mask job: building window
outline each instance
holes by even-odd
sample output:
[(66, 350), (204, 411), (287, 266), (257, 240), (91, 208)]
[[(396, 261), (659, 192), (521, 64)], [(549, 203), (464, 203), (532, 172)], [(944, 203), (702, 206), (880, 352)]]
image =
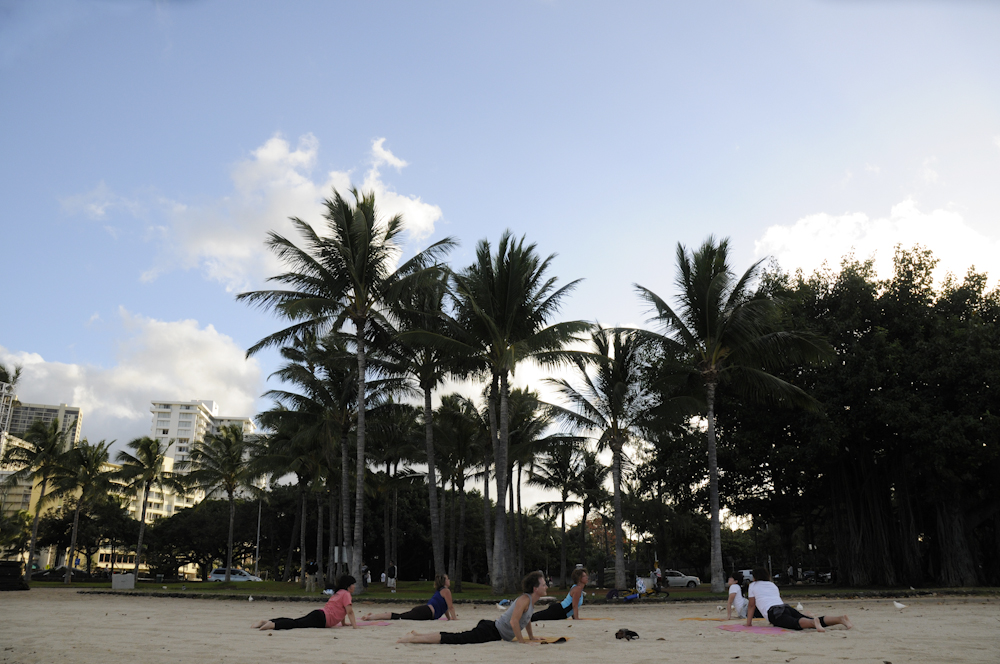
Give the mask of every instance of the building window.
[(168, 435), (169, 433), (169, 429), (161, 429), (160, 432), (163, 435)]

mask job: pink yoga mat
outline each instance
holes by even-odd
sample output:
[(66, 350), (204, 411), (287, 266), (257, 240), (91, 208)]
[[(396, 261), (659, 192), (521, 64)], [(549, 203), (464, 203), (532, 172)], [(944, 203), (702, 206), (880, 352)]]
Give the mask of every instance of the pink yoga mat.
[(733, 632), (749, 632), (759, 634), (766, 634), (773, 635), (786, 633), (789, 630), (771, 626), (762, 626), (754, 625), (749, 627), (744, 624), (726, 624), (716, 626), (720, 629)]

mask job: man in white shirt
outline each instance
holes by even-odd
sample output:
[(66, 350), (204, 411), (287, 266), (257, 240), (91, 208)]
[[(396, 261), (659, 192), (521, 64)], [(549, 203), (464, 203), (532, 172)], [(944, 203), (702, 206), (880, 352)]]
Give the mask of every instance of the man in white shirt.
[(854, 627), (847, 616), (822, 616), (815, 618), (804, 615), (791, 606), (782, 602), (778, 588), (771, 580), (766, 569), (756, 567), (753, 571), (753, 578), (748, 590), (749, 600), (747, 609), (746, 626), (751, 626), (755, 611), (766, 617), (772, 625), (787, 629), (798, 630), (813, 628), (822, 633), (828, 625), (843, 624), (848, 629)]

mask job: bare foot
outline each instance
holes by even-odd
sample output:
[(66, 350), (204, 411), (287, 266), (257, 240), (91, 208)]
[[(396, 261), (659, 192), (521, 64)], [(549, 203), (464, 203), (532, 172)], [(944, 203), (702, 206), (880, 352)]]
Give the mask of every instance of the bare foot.
[(260, 629), (266, 621), (265, 620), (261, 620), (256, 622), (252, 624), (252, 629)]
[(273, 621), (267, 620), (269, 621), (263, 621), (258, 628), (262, 631), (272, 630), (276, 627)]
[(853, 624), (847, 616), (846, 615), (841, 617), (841, 624), (843, 624), (848, 630), (853, 628)]
[(820, 617), (819, 619), (818, 617), (813, 619), (814, 625), (815, 630), (818, 632), (824, 632), (826, 631), (821, 622)]
[(362, 616), (361, 620), (365, 621), (369, 621), (371, 617), (372, 614), (370, 613), (363, 616)]
[(396, 643), (410, 643), (414, 642), (413, 637), (417, 636), (416, 635), (416, 631), (412, 630), (398, 639)]

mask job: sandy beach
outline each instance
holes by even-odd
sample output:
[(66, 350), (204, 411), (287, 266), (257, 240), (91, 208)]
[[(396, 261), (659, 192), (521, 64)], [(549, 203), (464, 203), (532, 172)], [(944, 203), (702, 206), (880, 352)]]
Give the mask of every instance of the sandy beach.
[[(835, 627), (822, 634), (811, 631), (775, 634), (733, 633), (718, 629), (719, 622), (684, 618), (718, 618), (716, 603), (683, 603), (655, 606), (585, 607), (585, 616), (613, 619), (598, 621), (562, 621), (535, 624), (535, 635), (571, 637), (565, 644), (525, 646), (503, 643), (468, 646), (428, 646), (395, 644), (397, 638), (408, 631), (459, 631), (472, 628), (479, 619), (497, 617), (496, 607), (457, 605), (458, 622), (395, 622), (389, 626), (352, 630), (343, 628), (261, 632), (249, 628), (254, 619), (301, 616), (322, 603), (186, 599), (81, 594), (71, 590), (38, 589), (1, 594), (0, 663), (67, 662), (85, 663), (222, 662), (334, 663), (402, 661), (435, 663), (511, 661), (552, 664), (591, 662), (703, 662), (735, 660), (755, 662), (916, 662), (1000, 662), (1000, 600), (996, 598), (934, 598), (905, 600), (907, 608), (899, 612), (890, 600), (824, 600), (804, 603), (806, 612), (849, 615), (856, 627), (850, 631)], [(641, 640), (628, 642), (613, 637), (622, 626), (640, 633)], [(385, 608), (356, 603), (356, 615)]]

